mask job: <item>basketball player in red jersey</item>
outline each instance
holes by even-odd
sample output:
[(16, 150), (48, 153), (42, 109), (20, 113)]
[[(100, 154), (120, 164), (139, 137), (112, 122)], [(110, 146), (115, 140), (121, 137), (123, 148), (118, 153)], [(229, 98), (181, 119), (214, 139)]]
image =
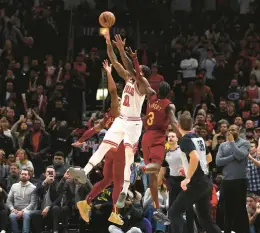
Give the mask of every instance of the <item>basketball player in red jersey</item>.
[(166, 225), (170, 223), (169, 219), (160, 211), (160, 205), (158, 199), (158, 187), (157, 180), (161, 165), (164, 159), (165, 155), (165, 149), (166, 131), (169, 124), (170, 123), (175, 131), (177, 131), (177, 120), (175, 116), (175, 107), (168, 98), (171, 90), (170, 85), (166, 82), (161, 82), (159, 86), (158, 95), (152, 95), (148, 101), (145, 125), (146, 132), (144, 134), (142, 140), (142, 148), (145, 165), (145, 172), (150, 174), (149, 185), (154, 203), (155, 210), (154, 213), (154, 217), (159, 221)]
[[(119, 144), (124, 141), (125, 150), (124, 184), (116, 205), (119, 209), (124, 207), (128, 189), (130, 184), (131, 165), (134, 161), (134, 146), (137, 142), (141, 134), (142, 126), (141, 114), (142, 106), (146, 94), (154, 92), (151, 88), (147, 79), (150, 75), (150, 69), (145, 66), (140, 66), (137, 57), (135, 53), (132, 53), (132, 58), (134, 65), (134, 69), (131, 62), (128, 58), (124, 49), (125, 45), (125, 41), (122, 41), (121, 37), (117, 35), (114, 42), (120, 53), (124, 66), (128, 68), (126, 70), (117, 60), (115, 56), (113, 61), (110, 57), (112, 64), (115, 68), (120, 76), (125, 80), (126, 84), (122, 94), (122, 99), (120, 109), (120, 116), (116, 118), (111, 127), (106, 134), (104, 139), (97, 151), (93, 154), (88, 163), (83, 170), (78, 170), (71, 168), (70, 169), (71, 174), (73, 174), (73, 178), (81, 178), (88, 175), (92, 168), (97, 165), (111, 148), (117, 148)], [(108, 49), (112, 50), (112, 47), (109, 32), (104, 35), (105, 36)]]
[[(84, 201), (77, 202), (77, 206), (79, 210), (81, 216), (84, 221), (89, 222), (89, 213), (91, 209), (91, 203), (96, 196), (113, 183), (113, 191), (112, 196), (113, 204), (113, 210), (108, 220), (118, 225), (123, 225), (123, 222), (117, 212), (116, 203), (122, 188), (122, 184), (124, 179), (124, 163), (125, 165), (124, 146), (121, 142), (117, 150), (118, 151), (111, 150), (106, 153), (105, 161), (103, 170), (103, 174), (104, 178), (93, 186), (93, 188)], [(112, 65), (109, 66), (107, 60), (104, 60), (103, 66), (107, 73), (108, 81), (108, 89), (110, 96), (111, 101), (110, 108), (105, 114), (104, 118), (96, 125), (92, 128), (86, 131), (80, 139), (76, 142), (71, 145), (77, 147), (87, 140), (104, 128), (110, 128), (115, 118), (120, 115), (119, 106), (119, 98), (117, 95), (117, 90), (116, 85), (112, 77), (111, 73), (112, 69)], [(79, 180), (80, 183), (86, 183), (86, 175), (83, 180)]]

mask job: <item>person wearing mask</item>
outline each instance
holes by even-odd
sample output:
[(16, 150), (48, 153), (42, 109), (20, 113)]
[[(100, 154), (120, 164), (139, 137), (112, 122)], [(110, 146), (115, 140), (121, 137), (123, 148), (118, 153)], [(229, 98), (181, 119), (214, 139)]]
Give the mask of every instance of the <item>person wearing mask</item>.
[[(159, 182), (162, 182), (167, 172), (167, 168), (169, 168), (170, 172), (169, 171), (169, 176), (167, 176), (167, 180), (169, 191), (169, 206), (173, 205), (172, 204), (176, 199), (178, 195), (181, 191), (181, 183), (185, 178), (183, 173), (182, 175), (183, 169), (183, 165), (181, 157), (181, 153), (182, 153), (178, 144), (178, 138), (175, 132), (169, 132), (168, 137), (169, 150), (167, 150), (164, 162), (163, 162), (158, 178)], [(193, 233), (194, 229), (193, 225), (194, 217), (193, 207), (192, 206), (186, 210), (186, 217), (187, 223), (186, 221), (187, 231), (189, 233)]]
[(55, 175), (56, 173), (55, 180), (56, 178), (59, 182), (60, 181), (66, 172), (68, 168), (65, 164), (64, 157), (64, 156), (63, 152), (59, 151), (54, 154), (53, 162), (53, 166), (55, 170)]
[(36, 194), (39, 199), (39, 204), (37, 210), (35, 210), (32, 214), (32, 231), (35, 233), (42, 232), (44, 228), (44, 222), (50, 223), (51, 220), (53, 223), (53, 233), (58, 233), (59, 227), (61, 209), (60, 208), (60, 204), (62, 195), (61, 194), (57, 192), (58, 183), (55, 179), (56, 174), (53, 166), (49, 166), (46, 168), (45, 175), (45, 179), (39, 183), (38, 183), (36, 188), (35, 191)]
[(19, 219), (23, 219), (23, 228), (22, 232), (25, 233), (29, 233), (30, 229), (31, 211), (34, 210), (37, 201), (35, 193), (34, 194), (35, 187), (29, 180), (30, 178), (28, 170), (24, 169), (21, 171), (20, 178), (20, 182), (18, 183), (13, 184), (7, 198), (7, 205), (11, 213), (9, 217), (11, 224), (12, 232), (15, 233), (19, 233), (18, 221)]
[(41, 121), (37, 119), (35, 119), (33, 123), (33, 129), (26, 134), (25, 137), (24, 141), (23, 148), (29, 156), (32, 162), (33, 166), (35, 170), (35, 178), (39, 178), (42, 173), (44, 172), (44, 168), (45, 166), (44, 162), (46, 159), (47, 155), (51, 148), (50, 145), (50, 136), (45, 131), (41, 129)]
[(10, 169), (10, 173), (7, 178), (7, 191), (9, 192), (13, 184), (18, 183), (19, 181), (19, 167), (16, 163), (12, 163), (14, 164), (11, 164)]
[(225, 207), (224, 213), (225, 223), (225, 227), (224, 232), (231, 232), (232, 229), (237, 233), (249, 233), (249, 225), (247, 212), (246, 207), (247, 179), (247, 173), (248, 157), (250, 150), (250, 143), (247, 141), (239, 137), (239, 128), (235, 125), (230, 125), (227, 136), (227, 142), (222, 143), (219, 148), (216, 158), (216, 165), (219, 167), (223, 167), (223, 173), (224, 177), (222, 183), (222, 190), (221, 195), (223, 195), (223, 200)]
[(182, 69), (183, 83), (185, 84), (189, 84), (187, 83), (191, 82), (195, 81), (196, 77), (196, 70), (198, 67), (198, 61), (195, 59), (191, 57), (191, 52), (188, 50), (187, 50), (185, 55), (185, 59), (182, 60), (180, 64), (180, 68)]

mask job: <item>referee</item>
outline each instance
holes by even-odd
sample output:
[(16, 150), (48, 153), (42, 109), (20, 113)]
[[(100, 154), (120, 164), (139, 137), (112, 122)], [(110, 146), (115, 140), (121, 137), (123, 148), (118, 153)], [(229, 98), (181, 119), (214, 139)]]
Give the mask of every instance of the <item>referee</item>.
[(191, 206), (195, 204), (199, 219), (199, 221), (203, 228), (209, 233), (221, 233), (221, 231), (217, 225), (213, 221), (210, 214), (210, 202), (212, 191), (213, 186), (211, 180), (204, 174), (207, 169), (208, 162), (211, 158), (210, 153), (206, 153), (206, 147), (203, 139), (196, 134), (191, 132), (193, 124), (193, 121), (190, 115), (186, 114), (182, 114), (179, 119), (179, 130), (182, 136), (180, 140), (180, 148), (182, 152), (182, 159), (186, 177), (181, 183), (182, 190), (179, 194), (174, 202), (171, 206), (169, 210), (169, 217), (171, 221), (171, 228), (172, 232), (177, 233), (183, 233), (183, 221), (182, 214)]
[[(181, 157), (182, 152), (177, 144), (178, 140), (176, 133), (172, 132), (169, 132), (168, 137), (168, 143), (170, 147), (169, 150), (166, 154), (165, 159), (160, 170), (160, 172), (158, 176), (159, 184), (161, 180), (162, 181), (166, 174), (166, 171), (168, 167), (170, 171), (170, 175), (167, 177), (167, 181), (169, 190), (169, 206), (173, 205), (172, 204), (176, 199), (179, 193), (182, 191), (181, 186), (181, 181), (185, 180), (183, 175), (182, 177), (179, 173), (180, 170), (183, 166), (182, 162)], [(186, 210), (187, 228), (188, 233), (194, 233), (194, 226), (193, 228), (194, 216), (193, 207), (192, 205)]]

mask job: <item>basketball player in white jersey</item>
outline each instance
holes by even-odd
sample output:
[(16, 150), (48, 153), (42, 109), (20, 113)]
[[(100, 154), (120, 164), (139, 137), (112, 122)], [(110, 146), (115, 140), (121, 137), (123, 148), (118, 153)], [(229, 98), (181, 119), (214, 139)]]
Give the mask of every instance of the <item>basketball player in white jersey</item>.
[(141, 110), (146, 94), (150, 95), (154, 92), (150, 86), (146, 78), (150, 77), (150, 69), (145, 66), (140, 66), (137, 58), (137, 54), (129, 51), (134, 64), (134, 69), (130, 59), (128, 58), (124, 49), (125, 45), (125, 39), (123, 42), (120, 35), (116, 35), (114, 43), (117, 47), (120, 53), (121, 58), (126, 69), (118, 62), (113, 50), (113, 49), (108, 31), (104, 36), (108, 47), (108, 52), (109, 58), (113, 66), (121, 77), (125, 80), (126, 84), (122, 94), (120, 110), (120, 116), (116, 118), (114, 122), (106, 134), (97, 151), (93, 154), (88, 163), (83, 170), (81, 170), (70, 168), (70, 175), (75, 178), (84, 182), (87, 176), (94, 166), (96, 166), (110, 149), (117, 149), (118, 145), (123, 141), (125, 146), (125, 158), (124, 181), (123, 188), (116, 205), (119, 209), (124, 207), (128, 189), (130, 184), (131, 165), (134, 161), (134, 148), (140, 137), (142, 129)]

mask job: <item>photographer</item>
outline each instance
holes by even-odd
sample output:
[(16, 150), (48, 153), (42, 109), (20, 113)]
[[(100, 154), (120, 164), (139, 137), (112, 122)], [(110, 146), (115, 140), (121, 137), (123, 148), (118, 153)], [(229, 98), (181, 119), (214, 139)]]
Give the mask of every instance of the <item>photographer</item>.
[(32, 229), (35, 233), (43, 231), (44, 227), (44, 223), (48, 225), (52, 222), (53, 224), (53, 233), (58, 233), (59, 227), (60, 216), (61, 208), (60, 209), (61, 196), (57, 191), (57, 187), (58, 183), (55, 179), (56, 174), (53, 166), (48, 166), (46, 169), (45, 176), (45, 180), (37, 185), (35, 192), (39, 199), (38, 208), (32, 215)]

